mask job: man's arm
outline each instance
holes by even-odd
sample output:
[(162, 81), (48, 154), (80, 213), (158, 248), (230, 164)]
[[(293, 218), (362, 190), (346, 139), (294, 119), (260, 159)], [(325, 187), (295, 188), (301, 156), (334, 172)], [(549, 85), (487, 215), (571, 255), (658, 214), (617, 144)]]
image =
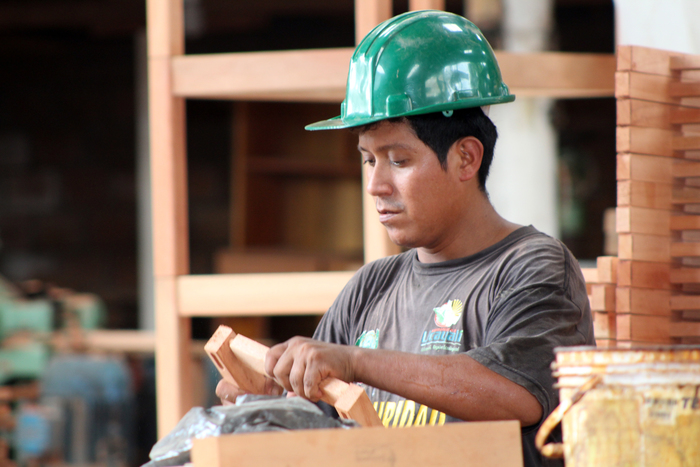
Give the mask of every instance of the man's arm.
[(306, 398), (316, 401), (320, 398), (319, 382), (330, 375), (348, 382), (361, 382), (415, 401), (463, 420), (484, 420), (517, 419), (524, 426), (534, 425), (541, 420), (543, 408), (537, 399), (525, 388), (496, 373), (464, 354), (443, 356), (421, 355), (395, 351), (370, 349), (326, 343), (310, 339), (297, 337), (273, 347), (268, 354), (266, 361), (266, 371), (286, 389)]

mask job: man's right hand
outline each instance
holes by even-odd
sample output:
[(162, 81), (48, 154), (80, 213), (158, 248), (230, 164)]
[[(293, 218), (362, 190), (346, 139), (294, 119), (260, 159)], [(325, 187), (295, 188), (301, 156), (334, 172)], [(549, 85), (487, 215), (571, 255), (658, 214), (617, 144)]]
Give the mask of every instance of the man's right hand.
[[(234, 404), (237, 398), (247, 393), (247, 392), (241, 389), (235, 384), (222, 379), (219, 382), (216, 388), (216, 395), (221, 399), (222, 405), (230, 405)], [(283, 395), (284, 389), (271, 378), (267, 378), (265, 386), (265, 395)]]

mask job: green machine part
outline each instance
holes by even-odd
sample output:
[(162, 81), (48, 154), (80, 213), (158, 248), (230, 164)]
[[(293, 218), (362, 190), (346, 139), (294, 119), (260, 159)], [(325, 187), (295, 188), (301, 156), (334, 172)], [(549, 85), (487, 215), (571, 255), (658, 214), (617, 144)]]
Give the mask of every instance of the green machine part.
[(4, 384), (10, 380), (18, 378), (23, 379), (36, 379), (40, 378), (48, 364), (50, 356), (50, 351), (47, 345), (36, 342), (31, 342), (23, 345), (10, 348), (0, 349), (0, 384)]
[(33, 300), (0, 300), (0, 338), (5, 338), (18, 331), (29, 331), (47, 333), (53, 331), (54, 315), (54, 308), (51, 301), (43, 299), (37, 299)]

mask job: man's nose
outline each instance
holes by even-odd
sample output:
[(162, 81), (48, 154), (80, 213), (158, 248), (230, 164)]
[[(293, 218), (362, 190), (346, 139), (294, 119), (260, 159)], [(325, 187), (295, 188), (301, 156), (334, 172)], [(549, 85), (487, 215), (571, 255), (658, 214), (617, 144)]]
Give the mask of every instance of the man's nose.
[(392, 187), (390, 179), (390, 168), (383, 164), (377, 161), (376, 165), (368, 170), (366, 173), (366, 189), (368, 194), (372, 196), (388, 196), (392, 194)]

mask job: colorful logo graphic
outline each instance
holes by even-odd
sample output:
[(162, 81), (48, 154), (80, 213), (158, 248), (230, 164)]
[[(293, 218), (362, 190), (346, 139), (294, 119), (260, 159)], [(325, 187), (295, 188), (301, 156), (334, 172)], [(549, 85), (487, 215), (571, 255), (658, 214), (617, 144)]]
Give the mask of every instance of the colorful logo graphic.
[(355, 345), (362, 348), (377, 349), (378, 347), (379, 333), (379, 329), (375, 329), (377, 330), (364, 331), (356, 341)]
[(432, 310), (436, 313), (434, 319), (437, 326), (445, 328), (451, 327), (457, 323), (462, 315), (464, 306), (460, 300), (456, 299), (454, 300), (450, 300), (441, 306)]

